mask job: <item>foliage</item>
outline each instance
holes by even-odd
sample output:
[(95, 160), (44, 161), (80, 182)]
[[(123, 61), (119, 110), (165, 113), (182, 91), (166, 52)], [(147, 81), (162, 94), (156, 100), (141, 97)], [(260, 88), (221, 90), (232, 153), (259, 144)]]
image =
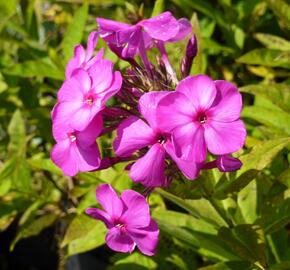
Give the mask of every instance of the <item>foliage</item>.
[[(49, 159), (49, 154), (54, 142), (51, 136), (50, 112), (56, 99), (56, 93), (64, 77), (64, 66), (72, 54), (74, 45), (85, 41), (89, 32), (96, 28), (95, 20), (97, 16), (117, 19), (121, 21), (156, 15), (165, 10), (171, 10), (176, 17), (189, 17), (198, 39), (199, 50), (190, 74), (206, 73), (217, 79), (224, 79), (238, 83), (244, 99), (243, 119), (246, 124), (248, 136), (245, 148), (238, 154), (244, 165), (237, 173), (206, 172), (193, 182), (186, 182), (183, 187), (174, 182), (168, 190), (156, 190), (149, 198), (154, 217), (158, 222), (162, 233), (157, 255), (150, 259), (136, 252), (131, 255), (116, 255), (112, 257), (110, 269), (264, 269), (289, 269), (290, 259), (289, 227), (290, 221), (290, 147), (290, 83), (289, 78), (290, 48), (289, 35), (290, 7), (285, 0), (195, 1), (186, 0), (156, 1), (154, 6), (148, 1), (131, 3), (117, 0), (97, 1), (38, 1), (11, 0), (0, 2), (0, 161), (0, 230), (5, 231), (14, 221), (18, 227), (18, 232), (11, 244), (11, 252), (20, 239), (35, 235), (49, 226), (55, 225), (60, 253), (66, 257), (99, 247), (104, 244), (105, 231), (102, 224), (84, 215), (84, 208), (95, 205), (95, 189), (98, 184), (105, 182), (111, 183), (119, 192), (133, 185), (122, 165), (94, 173), (82, 173), (72, 178), (64, 177), (60, 171)], [(171, 59), (177, 70), (180, 66), (177, 60), (185, 45), (173, 45), (168, 48)], [(111, 137), (101, 137), (103, 148), (110, 144)], [(116, 57), (107, 49), (105, 56), (115, 61)], [(118, 68), (126, 68), (126, 63), (118, 61)], [(98, 48), (104, 44), (100, 40)]]

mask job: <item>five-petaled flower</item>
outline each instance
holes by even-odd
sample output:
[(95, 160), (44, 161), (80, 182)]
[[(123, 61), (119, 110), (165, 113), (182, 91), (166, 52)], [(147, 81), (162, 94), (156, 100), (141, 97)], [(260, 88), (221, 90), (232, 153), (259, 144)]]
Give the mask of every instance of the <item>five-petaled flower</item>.
[(240, 149), (244, 144), (246, 136), (246, 130), (243, 122), (239, 119), (242, 106), (242, 98), (236, 87), (231, 83), (222, 80), (214, 81), (205, 75), (197, 75), (195, 76), (189, 76), (180, 82), (177, 87), (175, 92), (170, 93), (160, 100), (157, 109), (157, 117), (160, 127), (164, 130), (172, 134), (172, 139), (177, 156), (187, 160), (202, 162), (206, 160), (207, 148), (212, 154), (219, 155), (223, 155), (232, 153)]
[(150, 216), (149, 206), (144, 197), (138, 193), (132, 190), (127, 190), (123, 191), (120, 198), (109, 184), (101, 184), (96, 191), (96, 196), (97, 200), (103, 208), (104, 210), (93, 208), (87, 208), (86, 213), (91, 216), (104, 222), (108, 230), (106, 237), (106, 243), (112, 250), (125, 253), (133, 251), (136, 245), (141, 252), (146, 255), (151, 256), (155, 254), (159, 233), (158, 225)]

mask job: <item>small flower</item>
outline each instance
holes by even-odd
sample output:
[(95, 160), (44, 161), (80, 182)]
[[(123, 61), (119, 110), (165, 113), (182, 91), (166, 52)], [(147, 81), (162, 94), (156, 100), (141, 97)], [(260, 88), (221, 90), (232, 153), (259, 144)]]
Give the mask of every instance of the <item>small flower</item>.
[(71, 78), (65, 81), (58, 93), (58, 104), (53, 115), (53, 122), (68, 123), (73, 129), (82, 130), (90, 123), (97, 113), (99, 113), (105, 106), (106, 101), (117, 92), (119, 91), (122, 83), (122, 78), (120, 72), (112, 72), (113, 64), (111, 61), (102, 59), (97, 62), (86, 71), (79, 69), (75, 71)]
[(191, 30), (191, 26), (188, 20), (183, 18), (179, 20), (175, 19), (170, 12), (165, 12), (153, 18), (142, 20), (135, 25), (131, 25), (101, 18), (97, 18), (97, 23), (99, 27), (99, 31), (100, 35), (116, 53), (124, 58), (132, 58), (136, 55), (142, 53), (143, 47), (145, 49), (149, 49), (154, 45), (155, 41), (168, 42), (174, 42), (183, 39)]
[(108, 229), (106, 237), (106, 243), (112, 250), (125, 253), (133, 251), (136, 245), (141, 252), (146, 255), (151, 256), (155, 254), (155, 250), (158, 242), (159, 231), (157, 223), (151, 219), (149, 207), (144, 197), (138, 193), (132, 190), (126, 190), (121, 193), (120, 199), (112, 187), (108, 184), (101, 184), (96, 191), (96, 196), (97, 200), (103, 208), (104, 210), (93, 208), (86, 209), (86, 213), (94, 218), (101, 220), (105, 224)]
[(62, 125), (60, 126), (56, 123), (54, 123), (53, 128), (53, 135), (57, 143), (53, 148), (51, 152), (51, 159), (57, 166), (61, 168), (64, 174), (68, 176), (73, 176), (79, 172), (85, 172), (97, 169), (100, 164), (100, 155), (98, 146), (96, 142), (96, 138), (98, 137), (101, 132), (102, 128), (102, 120), (101, 116), (96, 116), (86, 128), (82, 131), (78, 131), (74, 129), (67, 125)]
[(216, 161), (217, 168), (222, 172), (230, 172), (238, 170), (242, 167), (242, 163), (239, 159), (231, 157), (230, 155), (221, 155), (223, 156), (219, 156)]
[(100, 60), (103, 56), (104, 50), (102, 49), (95, 55), (97, 56), (92, 57), (93, 55), (94, 50), (97, 44), (98, 38), (98, 34), (96, 31), (92, 31), (94, 32), (91, 32), (88, 38), (87, 44), (87, 48), (86, 52), (82, 45), (79, 45), (75, 46), (74, 51), (74, 58), (70, 59), (66, 67), (66, 78), (69, 79), (77, 69), (81, 68), (85, 70), (86, 70), (96, 62)]
[(179, 168), (188, 179), (195, 179), (199, 172), (196, 162), (190, 162), (182, 160), (176, 156), (172, 145), (170, 135), (161, 129), (159, 124), (156, 120), (156, 107), (160, 99), (171, 92), (165, 91), (153, 92), (155, 91), (144, 94), (139, 101), (139, 108), (141, 115), (146, 119), (147, 123), (134, 115), (124, 120), (119, 126), (117, 130), (117, 137), (114, 142), (113, 145), (116, 155), (123, 157), (131, 156), (136, 151), (148, 146), (149, 150), (131, 166), (129, 174), (133, 181), (140, 182), (146, 187), (167, 186), (167, 178), (165, 175), (165, 160), (168, 155), (173, 159)]
[(172, 133), (172, 138), (177, 156), (183, 159), (199, 162), (205, 161), (207, 150), (216, 155), (223, 155), (235, 152), (241, 148), (244, 144), (246, 136), (246, 131), (243, 122), (239, 119), (242, 106), (242, 98), (236, 87), (232, 84), (224, 80), (213, 81), (208, 77), (204, 75), (198, 75), (196, 76), (190, 76), (181, 81), (178, 85), (175, 92), (169, 94), (160, 100), (157, 110), (157, 119), (160, 126), (163, 130)]

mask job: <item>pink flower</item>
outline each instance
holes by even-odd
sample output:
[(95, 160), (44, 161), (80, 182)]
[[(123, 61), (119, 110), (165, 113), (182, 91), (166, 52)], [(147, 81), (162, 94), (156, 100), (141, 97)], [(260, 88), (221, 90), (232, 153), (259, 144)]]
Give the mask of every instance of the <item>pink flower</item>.
[(119, 126), (117, 130), (117, 137), (114, 142), (113, 145), (116, 155), (123, 157), (128, 157), (138, 150), (141, 150), (146, 147), (149, 147), (149, 150), (133, 164), (130, 170), (130, 176), (134, 182), (140, 182), (145, 186), (150, 187), (163, 186), (167, 186), (167, 179), (164, 172), (166, 163), (165, 158), (169, 155), (175, 162), (184, 175), (190, 179), (196, 178), (199, 172), (196, 162), (190, 162), (179, 159), (175, 154), (171, 141), (170, 134), (167, 133), (160, 129), (160, 124), (156, 120), (156, 107), (160, 99), (167, 95), (171, 92), (163, 91), (159, 92), (150, 92), (143, 95), (139, 101), (139, 108), (140, 112), (147, 122), (147, 123), (136, 116), (132, 116), (124, 120)]
[(121, 193), (120, 199), (111, 186), (107, 184), (101, 184), (96, 191), (96, 196), (97, 200), (103, 208), (104, 210), (93, 208), (86, 209), (86, 213), (91, 216), (104, 222), (108, 230), (106, 237), (106, 243), (112, 250), (125, 253), (133, 251), (136, 245), (143, 254), (150, 256), (154, 255), (158, 241), (159, 231), (157, 223), (151, 219), (150, 214), (149, 207), (144, 197), (138, 193), (132, 190), (126, 190)]
[(191, 30), (191, 26), (188, 20), (183, 18), (179, 20), (175, 19), (170, 12), (165, 12), (153, 18), (142, 20), (135, 25), (131, 25), (101, 18), (97, 18), (97, 23), (99, 27), (100, 36), (109, 44), (113, 51), (124, 58), (132, 58), (138, 54), (143, 54), (142, 50), (151, 48), (154, 44), (155, 41), (168, 42), (174, 42), (183, 39)]
[(224, 172), (230, 172), (235, 171), (240, 169), (242, 165), (242, 163), (239, 159), (231, 157), (230, 155), (220, 155), (222, 156), (218, 156), (217, 159), (214, 160), (203, 165), (202, 169), (207, 169), (218, 168), (219, 171)]
[(181, 81), (178, 85), (175, 92), (167, 95), (160, 100), (157, 110), (157, 118), (160, 128), (171, 133), (175, 151), (178, 157), (187, 160), (194, 160), (198, 162), (205, 162), (207, 149), (212, 153), (216, 155), (223, 155), (235, 152), (241, 148), (244, 144), (246, 136), (246, 131), (243, 122), (239, 119), (242, 106), (242, 98), (236, 87), (232, 84), (226, 81), (221, 80), (215, 81), (204, 75), (199, 75), (195, 76), (190, 76)]
[(70, 59), (66, 67), (66, 77), (67, 79), (71, 77), (73, 75), (74, 71), (80, 68), (86, 70), (96, 62), (100, 60), (103, 56), (104, 50), (102, 49), (98, 52), (96, 56), (92, 57), (93, 55), (94, 50), (97, 44), (98, 38), (98, 34), (96, 31), (92, 32), (91, 32), (88, 38), (87, 44), (87, 48), (86, 52), (82, 45), (79, 45), (75, 46), (74, 51), (74, 58)]
[(79, 172), (85, 172), (97, 169), (100, 164), (100, 155), (98, 146), (96, 142), (96, 139), (99, 135), (102, 129), (102, 120), (101, 116), (96, 116), (86, 128), (82, 131), (78, 131), (72, 128), (68, 125), (61, 125), (60, 127), (58, 123), (53, 123), (53, 135), (57, 143), (53, 148), (51, 152), (51, 159), (57, 166), (61, 168), (64, 174), (68, 176), (73, 176)]
[(242, 163), (239, 159), (231, 157), (230, 155), (223, 155), (218, 157), (216, 162), (217, 166), (218, 169), (222, 172), (228, 172), (235, 171), (240, 169), (242, 165)]
[(93, 65), (86, 71), (79, 69), (74, 72), (71, 78), (65, 81), (58, 93), (58, 100), (59, 102), (53, 113), (53, 122), (68, 123), (74, 130), (81, 130), (85, 129), (95, 116), (98, 113), (104, 108), (107, 100), (117, 92), (119, 91), (122, 83), (122, 78), (120, 72), (113, 72), (113, 63), (108, 60), (101, 59)]

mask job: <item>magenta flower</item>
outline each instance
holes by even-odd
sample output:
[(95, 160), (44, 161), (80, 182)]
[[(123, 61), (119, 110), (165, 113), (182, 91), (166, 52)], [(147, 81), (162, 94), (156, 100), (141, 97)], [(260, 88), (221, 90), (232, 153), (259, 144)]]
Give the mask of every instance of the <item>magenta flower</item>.
[(244, 144), (246, 136), (246, 131), (243, 122), (239, 119), (242, 106), (242, 98), (236, 87), (232, 84), (226, 81), (213, 81), (207, 76), (201, 74), (196, 76), (190, 76), (181, 81), (178, 85), (175, 92), (167, 95), (160, 100), (157, 110), (157, 119), (160, 126), (163, 130), (172, 133), (172, 138), (177, 156), (187, 160), (194, 160), (197, 162), (203, 162), (206, 158), (207, 149), (212, 153), (216, 155), (223, 155), (235, 152), (241, 148)]
[(93, 55), (94, 50), (97, 44), (98, 38), (98, 34), (96, 31), (92, 32), (91, 32), (88, 38), (87, 44), (87, 48), (86, 52), (82, 45), (79, 45), (75, 46), (74, 51), (74, 58), (70, 59), (66, 67), (66, 77), (67, 79), (71, 77), (73, 75), (74, 71), (80, 68), (86, 70), (93, 65), (103, 57), (104, 50), (102, 49), (95, 55), (97, 56), (92, 57)]
[(209, 169), (218, 168), (219, 171), (224, 172), (230, 172), (235, 171), (240, 169), (242, 165), (242, 163), (240, 160), (229, 155), (220, 155), (222, 156), (218, 156), (217, 159), (214, 160), (203, 165), (202, 168), (203, 169)]
[(138, 193), (132, 190), (126, 190), (121, 193), (120, 199), (112, 187), (107, 184), (101, 184), (96, 191), (96, 196), (97, 200), (103, 208), (104, 210), (93, 208), (86, 209), (86, 213), (94, 218), (101, 220), (105, 224), (108, 229), (106, 237), (106, 243), (112, 250), (125, 253), (133, 251), (136, 245), (143, 254), (150, 256), (154, 255), (158, 241), (159, 231), (157, 223), (151, 219), (150, 214), (149, 207), (144, 197)]
[(99, 27), (99, 31), (100, 35), (109, 45), (111, 48), (113, 45), (113, 51), (125, 58), (132, 58), (138, 54), (142, 54), (144, 49), (149, 49), (154, 45), (155, 41), (170, 42), (178, 41), (184, 38), (191, 30), (191, 26), (188, 20), (183, 18), (179, 20), (175, 19), (170, 12), (165, 12), (153, 18), (142, 20), (135, 25), (131, 25), (101, 18), (97, 18), (97, 23)]
[(113, 145), (116, 155), (123, 157), (128, 157), (138, 150), (142, 150), (145, 147), (149, 147), (148, 151), (132, 165), (129, 174), (133, 181), (140, 182), (145, 186), (150, 187), (163, 186), (167, 186), (167, 179), (165, 175), (165, 158), (169, 155), (176, 163), (185, 176), (191, 179), (196, 178), (199, 172), (196, 163), (182, 160), (175, 155), (171, 142), (170, 135), (160, 129), (160, 124), (156, 120), (156, 107), (160, 99), (171, 93), (166, 91), (162, 91), (160, 92), (150, 92), (143, 95), (139, 101), (139, 108), (140, 112), (147, 122), (147, 123), (134, 115), (124, 120), (119, 126), (117, 130), (117, 137), (114, 142)]
[(96, 142), (96, 138), (98, 137), (101, 132), (102, 128), (102, 120), (101, 116), (96, 116), (86, 128), (82, 131), (77, 131), (68, 125), (60, 125), (57, 123), (53, 123), (53, 136), (57, 143), (53, 148), (51, 152), (51, 159), (57, 166), (61, 168), (64, 174), (68, 176), (73, 176), (80, 172), (85, 172), (97, 169), (100, 164), (100, 155), (98, 146)]
[(71, 78), (65, 81), (58, 93), (58, 100), (59, 102), (55, 109), (53, 116), (53, 122), (69, 123), (72, 128), (76, 130), (81, 130), (85, 129), (95, 116), (98, 113), (104, 108), (107, 100), (117, 92), (119, 91), (122, 83), (122, 78), (120, 72), (113, 72), (113, 63), (108, 60), (101, 59), (93, 65), (86, 71), (79, 69), (75, 71)]
[(230, 155), (221, 155), (223, 156), (219, 156), (216, 161), (217, 167), (221, 172), (228, 172), (235, 171), (240, 169), (242, 165), (242, 163), (239, 159), (231, 157)]

